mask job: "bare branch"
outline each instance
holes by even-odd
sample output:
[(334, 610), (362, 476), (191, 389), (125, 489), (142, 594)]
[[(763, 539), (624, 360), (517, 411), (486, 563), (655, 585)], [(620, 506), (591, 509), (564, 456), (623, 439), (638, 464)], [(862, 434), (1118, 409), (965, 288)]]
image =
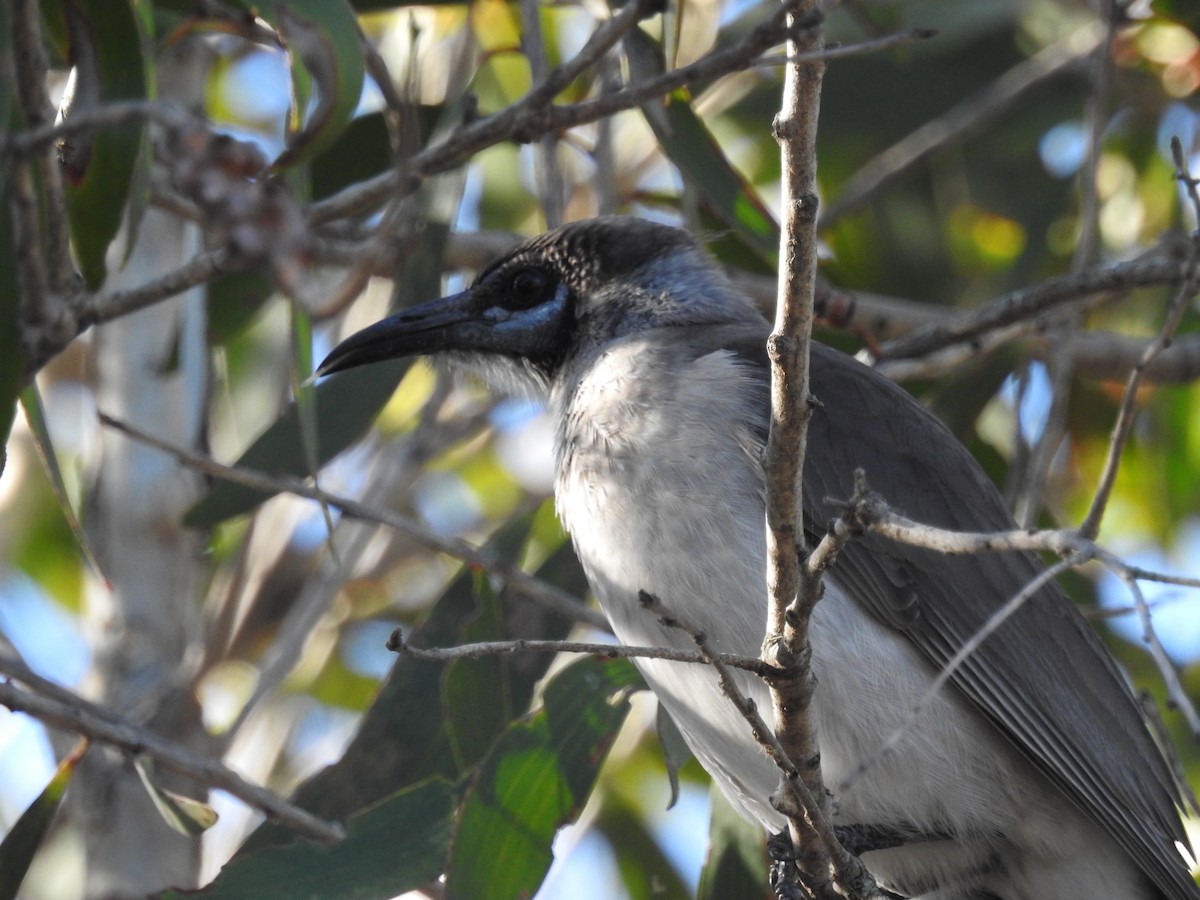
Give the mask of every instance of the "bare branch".
[(876, 764), (895, 749), (903, 738), (917, 723), (930, 704), (958, 670), (1000, 626), (1014, 614), (1035, 594), (1059, 575), (1079, 564), (1075, 559), (1064, 559), (1042, 571), (1022, 589), (992, 614), (982, 627), (942, 666), (930, 685), (914, 704), (906, 718), (882, 743), (877, 751), (868, 758), (862, 761), (836, 790), (843, 791), (849, 788)]
[[(690, 653), (669, 648), (572, 641), (518, 639), (509, 641), (479, 642), (443, 648), (417, 648), (406, 640), (401, 629), (397, 628), (388, 640), (387, 648), (399, 654), (430, 661), (444, 661), (463, 658), (480, 658), (488, 656), (528, 652), (573, 653), (588, 654), (612, 659), (619, 658), (631, 659), (644, 658), (703, 665), (711, 665), (710, 659), (701, 652)], [(762, 678), (774, 671), (760, 659), (729, 654), (712, 654), (720, 664), (750, 672)]]
[(986, 88), (961, 102), (941, 117), (925, 124), (864, 165), (841, 188), (841, 193), (829, 203), (819, 219), (819, 227), (824, 228), (868, 203), (880, 190), (921, 161), (945, 146), (974, 134), (1011, 110), (1017, 108), (1028, 95), (1047, 81), (1079, 65), (1102, 40), (1104, 29), (1097, 24), (1083, 29), (1066, 39), (1044, 49), (1028, 60), (1014, 67)]
[(0, 672), (29, 686), (29, 690), (22, 689), (11, 681), (0, 679), (0, 704), (14, 711), (27, 713), (47, 725), (86, 736), (97, 742), (108, 744), (134, 756), (146, 755), (164, 768), (193, 779), (201, 784), (226, 791), (279, 823), (303, 835), (324, 842), (335, 842), (344, 839), (346, 833), (340, 824), (324, 821), (293, 805), (269, 790), (250, 783), (218, 761), (198, 756), (188, 749), (42, 679), (17, 661), (0, 656)]
[(881, 346), (882, 359), (889, 361), (918, 357), (958, 343), (967, 343), (980, 339), (991, 331), (1023, 321), (1033, 321), (1039, 315), (1055, 308), (1099, 293), (1182, 283), (1189, 273), (1188, 260), (1177, 252), (1178, 241), (1170, 241), (1136, 259), (1048, 280), (1003, 296), (974, 311), (957, 317), (946, 323), (924, 326)]
[(1122, 564), (1115, 573), (1129, 590), (1135, 601), (1135, 605), (1142, 628), (1142, 636), (1166, 689), (1169, 704), (1180, 711), (1185, 718), (1193, 735), (1200, 736), (1200, 717), (1159, 639), (1153, 624), (1149, 607), (1135, 576)]
[[(1116, 481), (1121, 455), (1130, 434), (1136, 414), (1138, 392), (1145, 378), (1146, 371), (1157, 355), (1168, 346), (1200, 284), (1200, 252), (1190, 262), (1189, 271), (1172, 301), (1167, 316), (1154, 340), (1145, 349), (1141, 358), (1130, 374), (1109, 443), (1104, 467), (1090, 508), (1079, 529), (1084, 536), (1094, 538), (1098, 533), (1102, 518)], [(1186, 172), (1181, 149), (1176, 163)], [(1179, 146), (1175, 140), (1172, 147)]]
[(126, 423), (101, 413), (100, 422), (157, 449), (206, 474), (272, 495), (283, 492), (289, 493), (340, 509), (345, 516), (383, 525), (396, 531), (420, 546), (449, 555), (482, 570), (506, 583), (518, 593), (569, 619), (607, 629), (607, 621), (599, 614), (568, 593), (505, 562), (494, 559), (465, 541), (436, 535), (409, 519), (391, 511), (374, 509), (358, 501), (310, 486), (301, 479), (222, 465), (209, 457), (172, 445)]
[(895, 33), (852, 44), (835, 44), (801, 54), (785, 56), (764, 56), (747, 68), (764, 68), (790, 64), (799, 65), (816, 62), (826, 63), (892, 49), (935, 37), (938, 33), (936, 29), (916, 27)]
[[(781, 232), (778, 298), (774, 329), (766, 344), (771, 361), (771, 422), (765, 451), (768, 624), (762, 651), (763, 660), (779, 668), (780, 676), (769, 680), (775, 731), (784, 791), (790, 791), (800, 806), (787, 810), (789, 837), (798, 859), (779, 876), (785, 881), (803, 883), (818, 899), (847, 893), (855, 897), (876, 897), (879, 890), (863, 865), (839, 844), (828, 821), (829, 798), (819, 764), (820, 754), (809, 710), (816, 683), (811, 668), (812, 650), (808, 635), (809, 620), (821, 593), (820, 566), (803, 567), (799, 555), (803, 550), (801, 478), (812, 409), (809, 388), (809, 354), (815, 302), (817, 246), (816, 138), (823, 70), (823, 33), (819, 27), (799, 28), (800, 21), (821, 16), (816, 3), (800, 1), (787, 21), (792, 29), (786, 49), (791, 62), (785, 70), (781, 108), (772, 126), (781, 150)], [(803, 768), (796, 771), (783, 760), (802, 760)]]
[[(563, 179), (558, 160), (558, 139), (554, 133), (547, 132), (538, 138), (537, 169), (539, 184), (538, 192), (547, 228), (555, 228), (562, 224), (564, 213)], [(529, 62), (531, 75), (536, 84), (546, 83), (548, 76), (548, 62), (541, 25), (539, 0), (521, 0), (520, 5), (522, 25), (522, 50)]]

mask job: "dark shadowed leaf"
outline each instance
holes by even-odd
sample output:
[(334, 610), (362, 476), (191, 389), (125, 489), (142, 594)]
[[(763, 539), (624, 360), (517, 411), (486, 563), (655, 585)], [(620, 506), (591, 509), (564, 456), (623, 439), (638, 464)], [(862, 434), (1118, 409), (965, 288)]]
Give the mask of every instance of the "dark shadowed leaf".
[(11, 900), (15, 898), (32, 860), (40, 846), (50, 825), (56, 814), (69, 781), (88, 744), (84, 740), (63, 761), (50, 781), (37, 798), (21, 815), (0, 844), (0, 900)]
[[(132, 192), (136, 187), (144, 193), (148, 187), (149, 156), (144, 142), (145, 128), (140, 123), (105, 129), (77, 139), (65, 149), (66, 187), (71, 234), (80, 269), (89, 288), (98, 289), (106, 275), (105, 254), (119, 230), (128, 204), (134, 214), (144, 206), (144, 196), (131, 204)], [(122, 100), (143, 100), (153, 95), (153, 76), (144, 52), (147, 42), (144, 17), (132, 4), (105, 0), (75, 0), (66, 6), (71, 58), (75, 64), (77, 86), (70, 113), (86, 113), (102, 104)]]
[[(20, 300), (16, 274), (16, 260), (10, 206), (4, 201), (0, 210), (0, 447), (5, 447), (14, 420), (22, 373), (21, 330), (19, 326)], [(8, 44), (8, 8), (5, 4), (0, 14), (0, 52), (5, 52)], [(0, 198), (7, 199), (6, 178), (7, 172), (0, 166)], [(6, 86), (0, 86), (0, 105), (11, 99), (11, 92)], [(0, 449), (0, 472), (4, 470), (5, 451)], [(0, 121), (8, 122), (8, 116), (6, 111)]]
[(693, 756), (676, 724), (664, 707), (659, 703), (656, 716), (656, 731), (664, 755), (671, 792), (667, 808), (672, 808), (678, 800), (679, 792), (679, 771)]
[(240, 334), (256, 317), (275, 291), (275, 282), (266, 268), (258, 268), (219, 277), (209, 285), (207, 292), (209, 339), (213, 345), (223, 344)]
[[(256, 854), (240, 856), (226, 866), (214, 883), (202, 891), (187, 893), (228, 900), (254, 900), (271, 897), (292, 900), (383, 900), (419, 887), (435, 879), (441, 872), (451, 832), (455, 787), (445, 779), (433, 778), (400, 792), (350, 818), (346, 823), (348, 835), (344, 842), (329, 847), (298, 841)], [(186, 895), (170, 891), (163, 897), (180, 898)]]
[[(687, 93), (680, 91), (667, 97), (665, 105), (656, 101), (643, 107), (646, 119), (664, 152), (678, 168), (693, 189), (697, 191), (707, 209), (725, 226), (733, 229), (739, 238), (766, 262), (773, 263), (779, 248), (779, 227), (751, 184), (732, 165), (709, 130), (693, 111)], [(642, 30), (634, 29), (625, 37), (625, 47), (635, 81), (647, 80), (663, 72), (662, 48)]]

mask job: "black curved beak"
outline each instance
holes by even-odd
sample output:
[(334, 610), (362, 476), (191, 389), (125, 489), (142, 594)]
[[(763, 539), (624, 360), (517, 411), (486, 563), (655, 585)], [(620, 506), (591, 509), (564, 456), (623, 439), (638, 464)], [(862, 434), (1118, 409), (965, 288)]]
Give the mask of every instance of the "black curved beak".
[(411, 355), (420, 355), (450, 349), (460, 349), (477, 341), (481, 333), (489, 330), (474, 308), (470, 290), (419, 305), (382, 320), (352, 335), (333, 349), (316, 370), (317, 377), (384, 360)]

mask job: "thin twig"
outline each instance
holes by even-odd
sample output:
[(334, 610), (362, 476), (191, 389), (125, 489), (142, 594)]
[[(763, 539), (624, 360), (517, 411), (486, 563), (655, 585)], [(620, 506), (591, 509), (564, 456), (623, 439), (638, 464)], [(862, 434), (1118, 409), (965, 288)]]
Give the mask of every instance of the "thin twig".
[[(731, 701), (748, 724), (756, 740), (783, 774), (782, 783), (785, 792), (790, 795), (796, 809), (789, 816), (818, 808), (796, 766), (772, 730), (758, 711), (757, 706), (738, 686), (723, 658), (712, 650), (703, 631), (667, 608), (657, 596), (639, 590), (639, 600), (646, 611), (657, 616), (662, 626), (681, 630), (690, 637), (706, 663), (712, 666), (723, 695)], [(764, 664), (767, 672), (779, 676), (779, 670), (772, 665)], [(832, 829), (827, 833), (832, 839)]]
[(783, 65), (817, 62), (827, 63), (833, 61), (860, 56), (892, 49), (937, 36), (937, 29), (920, 27), (914, 27), (903, 31), (851, 44), (833, 44), (816, 51), (790, 56), (763, 56), (747, 68), (771, 68)]
[(1041, 313), (1098, 293), (1169, 284), (1177, 284), (1187, 277), (1189, 263), (1176, 254), (1173, 243), (1169, 248), (1157, 248), (1138, 258), (1071, 275), (1049, 279), (1033, 286), (1009, 293), (969, 313), (958, 316), (946, 322), (920, 327), (901, 337), (884, 343), (880, 349), (883, 360), (893, 360), (919, 357), (955, 344), (974, 341), (992, 331), (1022, 321), (1029, 321)]
[(205, 785), (226, 791), (251, 806), (264, 812), (269, 818), (306, 836), (324, 842), (344, 840), (345, 832), (340, 824), (325, 821), (297, 807), (265, 788), (252, 784), (218, 761), (199, 756), (186, 748), (59, 687), (45, 691), (47, 683), (14, 660), (0, 658), (0, 666), (8, 677), (29, 685), (29, 689), (22, 689), (9, 680), (0, 680), (0, 704), (15, 712), (24, 712), (50, 726), (86, 736), (97, 742), (108, 744), (135, 756), (147, 755), (161, 766)]
[(140, 442), (157, 449), (206, 474), (268, 494), (289, 493), (340, 509), (345, 516), (386, 526), (405, 536), (418, 545), (454, 557), (507, 583), (511, 589), (568, 619), (607, 629), (607, 621), (599, 614), (568, 593), (509, 564), (492, 558), (466, 541), (435, 535), (415, 522), (394, 512), (375, 509), (358, 501), (310, 486), (301, 479), (223, 465), (206, 456), (165, 442), (125, 422), (100, 413), (100, 422)]
[(1092, 52), (1102, 39), (1103, 27), (1094, 25), (1044, 49), (1026, 61), (1015, 66), (990, 85), (958, 104), (941, 117), (925, 124), (861, 167), (855, 175), (842, 185), (840, 193), (828, 203), (819, 220), (819, 227), (824, 228), (868, 203), (880, 190), (928, 156), (951, 143), (962, 140), (1019, 106), (1029, 93), (1050, 79), (1076, 66)]
[(1122, 566), (1115, 573), (1125, 585), (1135, 599), (1135, 606), (1142, 629), (1142, 638), (1163, 680), (1169, 705), (1177, 709), (1184, 717), (1193, 735), (1200, 735), (1200, 717), (1165, 650), (1154, 627), (1150, 610), (1140, 586), (1135, 578)]
[(906, 735), (919, 724), (919, 720), (942, 689), (959, 669), (1005, 621), (1021, 609), (1030, 598), (1059, 575), (1079, 564), (1075, 559), (1064, 559), (1042, 571), (989, 617), (987, 621), (976, 631), (940, 669), (930, 685), (917, 700), (905, 718), (880, 745), (876, 752), (859, 764), (835, 790), (845, 792), (884, 758), (897, 748)]
[[(658, 659), (682, 663), (710, 665), (709, 657), (700, 652), (691, 653), (670, 648), (572, 641), (519, 639), (508, 641), (479, 642), (442, 648), (418, 648), (406, 641), (401, 628), (396, 628), (386, 644), (389, 650), (421, 660), (439, 661), (528, 652), (571, 653), (587, 654), (608, 658), (640, 659)], [(761, 677), (771, 674), (773, 670), (760, 659), (732, 654), (714, 654), (714, 658), (722, 665), (750, 672)]]
[[(678, 89), (744, 69), (752, 61), (781, 40), (785, 34), (784, 21), (795, 0), (780, 7), (739, 42), (729, 47), (712, 51), (695, 62), (616, 91), (570, 105), (547, 106), (560, 87), (545, 96), (545, 90), (537, 88), (520, 101), (495, 114), (475, 121), (444, 141), (428, 148), (414, 159), (412, 178), (422, 178), (447, 170), (482, 149), (504, 140), (532, 141), (544, 133), (576, 127), (637, 106)], [(320, 223), (364, 212), (378, 205), (401, 186), (389, 172), (347, 188), (311, 208), (311, 221)], [(622, 18), (633, 5), (629, 5), (594, 34), (579, 55), (555, 71), (580, 68), (574, 64), (590, 57), (589, 67), (598, 56), (597, 49), (610, 47), (633, 23)], [(620, 34), (613, 26), (620, 22)]]
[[(1115, 40), (1118, 19), (1113, 15), (1115, 0), (1097, 0), (1107, 8), (1105, 37), (1091, 53), (1088, 65), (1086, 116), (1088, 137), (1085, 147), (1085, 157), (1078, 176), (1080, 199), (1080, 231), (1070, 267), (1070, 274), (1076, 274), (1093, 265), (1098, 245), (1099, 229), (1099, 201), (1097, 179), (1101, 143), (1107, 121), (1112, 79), (1112, 48)], [(1068, 353), (1051, 357), (1047, 367), (1051, 386), (1049, 411), (1024, 465), (1016, 470), (1020, 488), (1015, 492), (1014, 515), (1019, 525), (1027, 527), (1035, 522), (1041, 509), (1046, 482), (1054, 459), (1066, 435), (1071, 383), (1074, 375), (1073, 359)], [(1075, 307), (1059, 311), (1048, 331), (1059, 342), (1064, 344), (1082, 328), (1082, 312)], [(1013, 427), (1020, 443), (1022, 424), (1019, 414), (1014, 420)]]
[[(1102, 518), (1116, 481), (1121, 456), (1132, 429), (1136, 414), (1138, 392), (1145, 378), (1145, 372), (1156, 356), (1169, 344), (1200, 284), (1200, 246), (1194, 250), (1182, 283), (1173, 298), (1166, 317), (1156, 337), (1146, 348), (1130, 375), (1109, 443), (1105, 463), (1091, 506), (1079, 529), (1084, 536), (1094, 538), (1098, 533)], [(1189, 179), (1187, 161), (1178, 138), (1173, 138), (1171, 144), (1179, 177)]]

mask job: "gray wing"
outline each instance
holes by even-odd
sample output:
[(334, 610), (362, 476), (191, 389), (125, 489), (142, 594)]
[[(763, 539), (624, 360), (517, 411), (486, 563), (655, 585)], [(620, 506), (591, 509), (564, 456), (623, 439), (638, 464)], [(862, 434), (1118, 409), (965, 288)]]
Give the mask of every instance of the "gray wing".
[[(1171, 900), (1200, 897), (1174, 845), (1187, 842), (1176, 808), (1181, 803), (1177, 786), (1119, 669), (1083, 616), (1055, 583), (1040, 590), (953, 673), (951, 680), (1044, 774), (1113, 837)], [(920, 522), (961, 531), (1006, 530), (1015, 527), (1000, 495), (971, 455), (940, 421), (894, 383), (839, 351), (813, 343), (810, 390), (821, 403), (811, 419), (803, 483), (806, 532), (818, 539), (832, 514), (822, 499), (850, 497), (856, 468), (865, 470), (869, 484), (895, 509)], [(1034, 555), (1017, 553), (952, 556), (906, 546), (869, 535), (848, 544), (833, 570), (839, 582), (878, 619), (901, 632), (937, 667), (943, 667), (998, 609), (1044, 568)], [(763, 374), (762, 404), (768, 403), (763, 332), (724, 328), (712, 337)]]

